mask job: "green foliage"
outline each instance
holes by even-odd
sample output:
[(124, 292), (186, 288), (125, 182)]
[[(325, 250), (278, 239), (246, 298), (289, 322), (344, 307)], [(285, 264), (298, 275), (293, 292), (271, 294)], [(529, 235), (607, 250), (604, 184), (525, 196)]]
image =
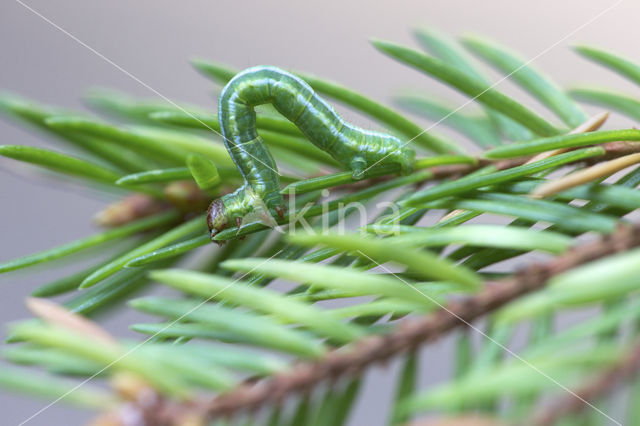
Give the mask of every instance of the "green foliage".
[(474, 37), (465, 39), (463, 44), (473, 52), (510, 77), (519, 85), (530, 93), (562, 119), (567, 126), (577, 127), (589, 118), (570, 98), (566, 93), (545, 76), (532, 68), (527, 62), (496, 43)]
[(192, 176), (191, 172), (188, 167), (176, 167), (176, 168), (149, 170), (142, 172), (127, 175), (122, 177), (116, 181), (116, 184), (123, 186), (138, 185), (150, 183), (159, 183), (183, 180), (190, 179)]
[(61, 401), (68, 404), (76, 405), (83, 408), (102, 409), (106, 409), (111, 406), (116, 402), (107, 391), (104, 391), (90, 385), (74, 391), (75, 383), (67, 380), (62, 380), (52, 377), (34, 373), (20, 369), (3, 369), (0, 373), (0, 385), (4, 388), (17, 393), (23, 393), (32, 396), (36, 396), (48, 399), (55, 399), (62, 398)]
[[(640, 250), (636, 249), (626, 253), (599, 260), (557, 276), (552, 279), (546, 289), (521, 299), (496, 315), (499, 320), (510, 322), (537, 315), (541, 312), (554, 310), (567, 305), (576, 306), (591, 304), (614, 299), (634, 291), (639, 285), (635, 277), (640, 266), (638, 259), (640, 255)], [(603, 285), (606, 281), (607, 285)]]
[(195, 154), (191, 154), (187, 159), (187, 163), (189, 170), (200, 189), (207, 191), (216, 187), (220, 184), (221, 180), (215, 165), (212, 161), (202, 156)]
[(575, 88), (569, 91), (571, 96), (578, 100), (610, 110), (618, 112), (627, 116), (636, 121), (640, 120), (640, 102), (633, 98), (625, 95), (616, 93), (609, 90), (596, 89), (592, 88)]
[(176, 227), (165, 233), (144, 243), (133, 250), (98, 269), (80, 283), (80, 288), (85, 288), (96, 284), (100, 281), (116, 273), (131, 260), (142, 255), (150, 252), (155, 249), (162, 247), (179, 239), (195, 233), (204, 231), (205, 225), (203, 217), (198, 217)]
[(434, 187), (419, 192), (408, 198), (401, 203), (402, 206), (416, 206), (426, 202), (436, 200), (445, 197), (459, 194), (487, 186), (510, 181), (519, 178), (560, 166), (564, 164), (604, 154), (604, 149), (597, 147), (593, 147), (557, 155), (552, 157), (509, 169), (480, 175), (470, 175), (456, 180), (443, 183)]
[(55, 248), (0, 264), (0, 272), (5, 272), (57, 259), (113, 240), (122, 239), (140, 232), (169, 225), (173, 222), (177, 221), (178, 215), (174, 212), (167, 212), (124, 225), (114, 229), (101, 232), (95, 235), (71, 242)]
[(578, 53), (591, 60), (604, 66), (625, 77), (635, 83), (640, 85), (640, 66), (636, 63), (612, 53), (604, 50), (588, 46), (576, 46), (575, 49)]
[(487, 117), (479, 116), (474, 116), (466, 115), (456, 110), (455, 108), (437, 100), (433, 100), (425, 97), (412, 95), (405, 95), (407, 96), (398, 97), (396, 102), (401, 106), (420, 115), (422, 115), (436, 122), (442, 122), (483, 147), (488, 147), (501, 144), (501, 137)]
[(104, 183), (114, 183), (120, 176), (115, 172), (97, 164), (93, 164), (87, 161), (55, 152), (33, 147), (14, 145), (2, 145), (0, 148), (0, 155), (17, 160), (38, 165), (54, 171), (60, 172), (74, 176), (78, 176)]
[(396, 44), (376, 40), (372, 42), (377, 49), (394, 58), (448, 84), (486, 106), (502, 113), (541, 136), (550, 136), (556, 134), (557, 130), (543, 119), (526, 107), (481, 81), (475, 79), (442, 61), (419, 52)]
[(615, 141), (636, 141), (640, 140), (640, 131), (632, 129), (626, 130), (601, 131), (579, 134), (572, 134), (533, 140), (520, 143), (516, 145), (506, 146), (495, 148), (484, 153), (485, 157), (490, 158), (506, 158), (522, 156), (533, 154), (555, 149), (575, 148), (587, 145), (598, 144)]
[[(472, 61), (467, 52), (457, 43), (450, 39), (446, 36), (429, 29), (422, 29), (415, 32), (418, 43), (437, 58), (452, 66), (484, 84), (489, 85), (489, 81)], [(502, 134), (508, 139), (518, 141), (530, 139), (534, 137), (533, 133), (525, 127), (503, 114), (485, 105), (481, 105), (486, 113), (487, 118), (498, 133)], [(441, 124), (446, 125), (451, 125), (450, 121), (446, 120)]]
[(558, 233), (547, 231), (541, 231), (534, 234), (526, 228), (506, 227), (491, 225), (469, 225), (458, 227), (450, 227), (434, 229), (427, 229), (406, 225), (398, 227), (391, 225), (370, 225), (365, 228), (375, 233), (390, 234), (401, 233), (391, 240), (405, 246), (405, 250), (412, 246), (419, 247), (446, 246), (450, 244), (461, 244), (491, 247), (512, 248), (527, 250), (540, 250), (555, 253), (562, 253), (568, 249), (572, 240), (568, 237)]
[[(457, 132), (467, 140), (463, 144), (428, 131), (402, 113), (339, 84), (298, 72), (314, 89), (415, 144), (418, 154), (412, 173), (403, 177), (395, 164), (371, 167), (358, 182), (327, 154), (309, 143), (296, 127), (269, 108), (257, 117), (258, 131), (285, 172), (282, 193), (290, 198), (289, 210), (275, 231), (258, 221), (231, 226), (216, 235), (214, 245), (207, 234), (204, 211), (210, 200), (239, 186), (243, 181), (221, 140), (216, 110), (136, 98), (110, 91), (93, 91), (85, 100), (107, 119), (47, 106), (12, 95), (0, 95), (0, 112), (61, 142), (64, 152), (19, 145), (1, 145), (0, 155), (52, 171), (55, 178), (74, 179), (100, 191), (141, 197), (152, 208), (144, 212), (128, 197), (109, 209), (133, 210), (133, 216), (91, 236), (0, 264), (0, 273), (38, 265), (52, 271), (52, 278), (31, 291), (36, 297), (66, 296), (61, 306), (78, 317), (100, 321), (99, 313), (117, 314), (122, 306), (157, 318), (131, 324), (139, 339), (101, 339), (70, 320), (46, 316), (16, 323), (10, 330), (2, 356), (11, 363), (45, 370), (47, 376), (9, 367), (0, 372), (1, 387), (100, 410), (119, 409), (122, 395), (109, 389), (77, 388), (56, 376), (109, 381), (124, 376), (143, 381), (169, 402), (188, 406), (196, 398), (229, 391), (239, 385), (289, 371), (298, 363), (311, 362), (320, 369), (340, 353), (351, 354), (353, 377), (338, 377), (310, 389), (300, 384), (298, 396), (266, 407), (265, 414), (246, 418), (247, 423), (345, 425), (372, 356), (359, 340), (403, 332), (405, 317), (422, 317), (459, 298), (484, 297), (485, 282), (517, 276), (517, 268), (502, 261), (530, 262), (530, 254), (563, 255), (594, 234), (609, 234), (629, 220), (625, 216), (640, 207), (640, 168), (608, 178), (598, 177), (544, 199), (528, 196), (539, 186), (615, 156), (639, 151), (640, 130), (621, 129), (568, 133), (588, 119), (577, 101), (585, 101), (623, 114), (636, 121), (640, 116), (640, 99), (602, 89), (576, 88), (567, 92), (508, 48), (475, 37), (457, 41), (430, 30), (416, 31), (417, 42), (430, 54), (384, 41), (373, 41), (375, 49), (456, 89), (479, 107), (472, 113), (423, 93), (397, 97), (398, 105)], [(490, 308), (481, 343), (470, 337), (479, 327), (459, 335), (451, 379), (424, 389), (418, 371), (435, 367), (420, 365), (418, 342), (397, 341), (386, 357), (403, 353), (388, 423), (401, 425), (423, 413), (462, 413), (478, 411), (509, 421), (532, 414), (538, 403), (563, 387), (583, 384), (585, 375), (596, 373), (619, 361), (625, 348), (637, 339), (637, 326), (627, 333), (615, 333), (638, 322), (640, 311), (637, 299), (640, 248), (591, 261), (552, 277), (544, 289), (518, 298), (500, 309)], [(549, 122), (525, 103), (497, 90), (470, 53), (519, 85), (562, 122)], [(598, 49), (578, 47), (579, 53), (640, 85), (640, 65)], [(601, 314), (555, 330), (552, 321), (566, 310), (603, 307)], [(105, 256), (64, 276), (54, 277), (58, 258), (77, 261), (81, 253), (94, 254), (99, 250)], [(225, 84), (237, 71), (208, 61), (196, 60), (194, 66), (215, 82)], [(371, 213), (377, 200), (393, 201), (345, 234), (343, 224), (357, 217), (358, 209), (345, 207), (358, 202)], [(524, 324), (533, 326), (532, 337), (518, 346), (510, 342)], [(146, 287), (170, 286), (164, 297), (147, 295)], [(525, 157), (557, 149), (564, 151), (529, 163)], [(609, 141), (625, 148), (619, 153), (606, 149)], [(483, 151), (479, 156), (466, 155), (471, 144)], [(494, 224), (503, 215), (513, 221)], [(517, 357), (503, 356), (517, 349)]]
[[(130, 302), (131, 306), (141, 311), (173, 319), (184, 318), (189, 320), (191, 326), (202, 325), (208, 334), (206, 337), (224, 341), (237, 342), (263, 347), (271, 348), (305, 357), (317, 357), (325, 352), (323, 346), (304, 334), (279, 325), (268, 317), (256, 315), (207, 303), (205, 304), (196, 300), (182, 300), (164, 299), (147, 297), (142, 299), (135, 299)], [(175, 327), (181, 325), (176, 323)]]
[(392, 416), (389, 423), (392, 424), (401, 424), (407, 421), (409, 416), (402, 410), (401, 405), (405, 399), (411, 396), (415, 392), (417, 375), (418, 362), (416, 353), (413, 353), (406, 357), (398, 382), (395, 395), (394, 406), (392, 410)]

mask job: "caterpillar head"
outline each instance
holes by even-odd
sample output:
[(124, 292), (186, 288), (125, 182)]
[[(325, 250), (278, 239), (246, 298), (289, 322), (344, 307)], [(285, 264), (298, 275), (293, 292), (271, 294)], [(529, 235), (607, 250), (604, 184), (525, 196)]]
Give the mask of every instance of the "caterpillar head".
[(211, 239), (228, 225), (228, 220), (225, 207), (221, 199), (215, 199), (210, 205), (208, 209), (207, 216), (207, 223), (209, 230)]

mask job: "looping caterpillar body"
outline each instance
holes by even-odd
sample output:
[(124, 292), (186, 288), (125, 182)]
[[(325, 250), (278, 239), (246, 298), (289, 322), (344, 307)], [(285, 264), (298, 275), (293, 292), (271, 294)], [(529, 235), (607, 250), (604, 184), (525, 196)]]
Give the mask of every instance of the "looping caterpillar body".
[(312, 143), (329, 154), (346, 168), (352, 171), (355, 179), (360, 178), (366, 169), (375, 164), (399, 164), (403, 174), (411, 173), (415, 155), (414, 151), (404, 147), (402, 142), (392, 135), (366, 130), (345, 122), (332, 107), (320, 98), (306, 82), (288, 72), (273, 66), (258, 66), (244, 70), (231, 79), (223, 89), (219, 101), (219, 119), (225, 146), (246, 182), (237, 190), (212, 202), (207, 215), (207, 221), (212, 237), (235, 220), (238, 227), (249, 213), (264, 217), (264, 221), (273, 223), (274, 214), (283, 217), (285, 209), (277, 168), (272, 156), (257, 132), (255, 106), (271, 102), (277, 111), (297, 126)]

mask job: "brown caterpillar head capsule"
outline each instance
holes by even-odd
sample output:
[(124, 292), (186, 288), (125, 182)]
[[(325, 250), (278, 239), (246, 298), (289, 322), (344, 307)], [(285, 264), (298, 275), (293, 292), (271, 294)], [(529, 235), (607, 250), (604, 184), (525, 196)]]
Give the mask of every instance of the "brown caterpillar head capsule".
[(213, 240), (213, 237), (227, 226), (228, 220), (225, 207), (221, 199), (215, 199), (210, 205), (208, 209), (207, 218), (207, 223), (209, 230), (211, 239)]

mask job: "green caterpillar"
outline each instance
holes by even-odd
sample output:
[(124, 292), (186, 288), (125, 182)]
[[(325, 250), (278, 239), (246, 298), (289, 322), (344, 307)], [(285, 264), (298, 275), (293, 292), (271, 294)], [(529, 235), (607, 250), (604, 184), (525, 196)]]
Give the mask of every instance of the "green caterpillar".
[(257, 66), (238, 73), (223, 89), (219, 101), (219, 120), (225, 145), (231, 157), (245, 180), (245, 184), (237, 190), (212, 202), (208, 210), (207, 221), (212, 238), (234, 220), (238, 227), (252, 215), (262, 222), (273, 223), (274, 214), (284, 217), (285, 207), (276, 164), (256, 129), (256, 119), (255, 106), (270, 103), (284, 116), (296, 125), (313, 144), (329, 154), (346, 168), (352, 171), (354, 179), (361, 178), (366, 169), (375, 164), (399, 164), (403, 175), (411, 172), (415, 156), (414, 151), (403, 147), (403, 143), (397, 138), (387, 134), (365, 130), (345, 122), (326, 102), (319, 98), (307, 83), (288, 72), (273, 66)]

